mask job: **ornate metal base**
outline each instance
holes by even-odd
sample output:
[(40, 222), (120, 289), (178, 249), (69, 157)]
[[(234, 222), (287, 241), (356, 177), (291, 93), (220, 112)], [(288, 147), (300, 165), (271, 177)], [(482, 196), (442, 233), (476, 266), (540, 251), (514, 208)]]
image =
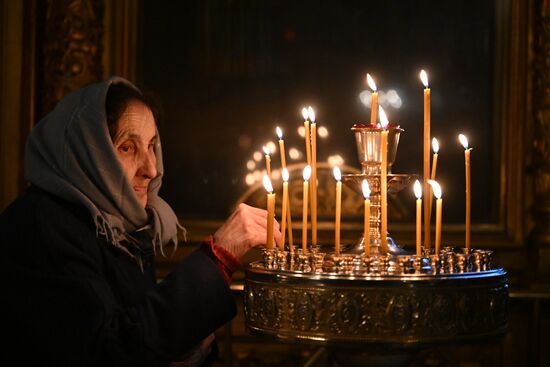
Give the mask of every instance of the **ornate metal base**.
[(244, 304), (247, 326), (253, 331), (283, 339), (300, 340), (325, 344), (381, 343), (411, 346), (431, 343), (464, 341), (497, 336), (505, 333), (508, 319), (508, 296), (507, 273), (502, 269), (450, 274), (428, 274), (374, 275), (358, 276), (350, 274), (327, 273), (295, 271), (268, 269), (261, 262), (252, 264), (246, 271)]

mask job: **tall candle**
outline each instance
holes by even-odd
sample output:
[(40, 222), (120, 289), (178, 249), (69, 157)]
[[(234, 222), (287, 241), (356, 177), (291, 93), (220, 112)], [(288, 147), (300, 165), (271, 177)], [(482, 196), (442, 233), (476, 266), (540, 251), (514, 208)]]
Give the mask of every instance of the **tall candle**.
[(274, 220), (275, 198), (275, 194), (272, 186), (271, 181), (267, 175), (263, 175), (263, 181), (264, 187), (267, 192), (267, 227), (266, 248), (269, 250), (273, 248), (273, 232)]
[[(420, 73), (420, 78), (424, 86), (424, 121), (423, 126), (424, 130), (423, 139), (423, 191), (424, 197), (429, 197), (430, 195), (428, 182), (430, 173), (430, 163), (429, 159), (430, 153), (430, 91), (427, 74), (424, 69)], [(430, 247), (430, 219), (427, 214), (429, 211), (429, 200), (424, 200), (424, 240), (425, 246), (428, 250)]]
[(378, 94), (377, 90), (376, 85), (372, 77), (367, 72), (367, 83), (372, 91), (371, 96), (371, 118), (370, 122), (372, 126), (376, 126), (377, 120), (378, 102)]
[[(433, 152), (432, 162), (432, 166), (430, 179), (435, 181), (436, 177), (436, 173), (438, 157), (439, 145), (438, 140), (434, 137), (432, 140), (432, 149), (434, 153)], [(428, 210), (426, 214), (428, 217), (428, 221), (431, 225), (432, 202), (432, 194), (431, 185), (429, 194), (426, 198), (429, 204), (428, 205)], [(426, 248), (429, 248), (431, 244), (427, 243), (425, 244)], [(428, 241), (430, 240), (428, 237)]]
[(381, 209), (381, 251), (383, 255), (387, 253), (387, 163), (388, 130), (385, 130), (389, 123), (389, 121), (382, 106), (379, 106), (379, 112), (380, 122), (383, 129), (381, 132), (381, 166), (380, 183), (381, 197), (380, 201)]
[(363, 238), (364, 248), (364, 254), (369, 257), (370, 253), (370, 188), (367, 180), (363, 178), (362, 185), (362, 191), (364, 198), (364, 234)]
[(263, 150), (265, 155), (266, 168), (266, 172), (269, 177), (271, 177), (271, 164), (270, 153), (269, 149), (265, 146), (263, 146)]
[(465, 135), (459, 134), (459, 139), (465, 150), (464, 152), (465, 156), (465, 169), (466, 191), (466, 207), (465, 230), (465, 245), (466, 249), (470, 249), (470, 232), (471, 210), (471, 200), (470, 163), (470, 158), (471, 148), (468, 147), (468, 141)]
[(338, 256), (340, 255), (340, 232), (341, 210), (341, 199), (342, 191), (341, 172), (338, 166), (333, 167), (333, 172), (336, 182), (336, 196), (335, 219), (335, 255)]
[(311, 166), (307, 165), (303, 171), (303, 177), (304, 181), (303, 186), (303, 199), (302, 222), (302, 250), (304, 254), (307, 252), (307, 240), (308, 234), (307, 236), (308, 217), (307, 219), (308, 213), (308, 200), (309, 184), (308, 182), (310, 178), (311, 174)]
[(283, 187), (283, 194), (281, 216), (281, 228), (282, 238), (280, 246), (280, 250), (284, 250), (286, 235), (287, 216), (288, 210), (288, 187), (289, 173), (286, 167), (282, 169)]
[(309, 121), (309, 116), (308, 109), (304, 107), (302, 110), (302, 115), (304, 119), (305, 137), (306, 154), (307, 162), (308, 165), (311, 165), (311, 147)]
[(435, 242), (435, 254), (439, 254), (440, 250), (441, 242), (441, 237), (442, 215), (442, 192), (440, 186), (437, 182), (433, 180), (429, 180), (429, 184), (430, 184), (433, 190), (434, 195), (436, 198), (436, 219)]
[(308, 109), (308, 115), (311, 122), (310, 128), (311, 148), (311, 165), (312, 169), (311, 182), (311, 220), (312, 242), (312, 247), (316, 248), (318, 243), (317, 234), (317, 170), (316, 147), (316, 136), (317, 132), (315, 118), (315, 113), (311, 106)]
[(278, 137), (279, 146), (281, 163), (282, 168), (286, 168), (286, 156), (284, 142), (283, 137), (283, 133), (281, 128), (277, 126), (276, 129), (276, 133)]
[[(287, 190), (287, 195), (286, 204), (283, 198), (283, 204), (286, 205), (286, 211), (283, 211), (282, 218), (284, 218), (286, 223), (288, 221), (288, 234), (289, 246), (291, 253), (293, 250), (293, 244), (292, 225), (290, 205), (288, 190), (288, 182), (286, 182)], [(284, 169), (286, 169), (286, 154), (284, 142), (282, 129), (280, 127), (276, 127), (276, 133), (279, 139), (280, 154), (283, 173), (284, 175)], [(285, 239), (284, 228), (283, 230), (283, 244)], [(287, 173), (288, 176), (288, 170)]]
[(422, 188), (420, 183), (417, 179), (414, 184), (414, 191), (416, 198), (416, 255), (420, 257), (422, 253), (421, 248), (421, 221), (422, 199)]

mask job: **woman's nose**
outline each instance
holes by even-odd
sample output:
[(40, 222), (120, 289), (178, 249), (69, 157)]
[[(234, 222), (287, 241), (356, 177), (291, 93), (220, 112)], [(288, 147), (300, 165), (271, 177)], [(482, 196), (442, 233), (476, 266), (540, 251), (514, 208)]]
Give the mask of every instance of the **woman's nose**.
[(145, 153), (141, 157), (139, 171), (141, 175), (147, 178), (153, 179), (157, 175), (156, 162), (156, 157), (153, 151), (149, 151)]

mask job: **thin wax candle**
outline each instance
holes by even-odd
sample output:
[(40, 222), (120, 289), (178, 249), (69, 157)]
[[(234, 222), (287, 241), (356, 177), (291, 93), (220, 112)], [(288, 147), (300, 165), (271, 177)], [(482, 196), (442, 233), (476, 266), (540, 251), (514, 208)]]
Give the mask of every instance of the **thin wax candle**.
[(370, 256), (370, 192), (370, 188), (367, 180), (363, 178), (362, 185), (362, 191), (364, 198), (364, 234), (363, 238), (364, 248), (364, 252), (366, 256)]
[(340, 231), (341, 209), (341, 199), (342, 191), (341, 172), (338, 166), (333, 167), (333, 174), (336, 181), (336, 196), (335, 219), (335, 255), (338, 256), (340, 255)]
[(273, 249), (273, 232), (274, 220), (275, 198), (275, 194), (272, 186), (271, 181), (267, 175), (263, 175), (263, 181), (264, 187), (267, 192), (267, 225), (266, 248), (269, 250)]
[(377, 121), (378, 101), (378, 94), (377, 90), (376, 85), (372, 77), (367, 72), (367, 83), (372, 91), (371, 96), (371, 118), (370, 122), (372, 126), (376, 126)]
[(421, 257), (421, 222), (422, 192), (422, 188), (420, 183), (417, 179), (414, 184), (414, 191), (416, 198), (416, 255)]
[(459, 139), (465, 150), (464, 152), (465, 156), (465, 167), (466, 201), (465, 234), (465, 245), (466, 249), (470, 249), (470, 233), (471, 211), (471, 191), (470, 160), (471, 148), (468, 147), (468, 140), (464, 134), (460, 134)]
[(308, 236), (307, 234), (308, 220), (307, 215), (308, 217), (308, 203), (309, 185), (309, 181), (311, 174), (311, 166), (307, 165), (304, 169), (303, 174), (304, 183), (303, 184), (303, 199), (302, 222), (302, 250), (304, 254), (307, 253), (307, 240)]
[[(428, 182), (430, 173), (430, 163), (429, 159), (430, 151), (430, 127), (431, 123), (430, 118), (430, 96), (431, 92), (429, 87), (427, 74), (425, 70), (421, 70), (420, 74), (420, 78), (424, 86), (424, 118), (423, 129), (424, 127), (423, 136), (423, 193), (424, 197), (429, 197), (430, 195)], [(429, 200), (424, 200), (424, 240), (425, 246), (428, 250), (430, 247), (430, 219), (427, 214), (429, 211)]]
[(387, 252), (387, 168), (388, 162), (387, 157), (388, 131), (386, 128), (390, 123), (382, 106), (379, 106), (379, 112), (380, 122), (383, 130), (381, 132), (381, 171), (380, 175), (381, 205), (381, 251), (384, 256)]

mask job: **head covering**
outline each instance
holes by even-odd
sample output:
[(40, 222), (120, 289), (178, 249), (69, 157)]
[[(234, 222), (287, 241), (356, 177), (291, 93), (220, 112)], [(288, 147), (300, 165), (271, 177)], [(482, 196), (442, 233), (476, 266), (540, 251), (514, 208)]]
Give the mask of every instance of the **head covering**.
[(132, 256), (127, 246), (132, 239), (131, 233), (147, 229), (151, 230), (154, 248), (159, 247), (162, 253), (163, 245), (170, 242), (176, 245), (178, 228), (185, 232), (178, 222), (176, 215), (168, 204), (158, 196), (163, 174), (163, 165), (160, 138), (155, 146), (157, 176), (149, 183), (146, 209), (140, 203), (118, 158), (108, 130), (106, 111), (106, 97), (110, 86), (121, 83), (138, 90), (134, 85), (121, 77), (112, 77), (105, 81), (90, 85), (68, 95), (46, 116), (34, 127), (26, 143), (25, 162), (25, 177), (34, 185), (54, 195), (74, 203), (84, 205), (93, 217), (96, 227), (97, 233), (105, 236), (109, 242)]

